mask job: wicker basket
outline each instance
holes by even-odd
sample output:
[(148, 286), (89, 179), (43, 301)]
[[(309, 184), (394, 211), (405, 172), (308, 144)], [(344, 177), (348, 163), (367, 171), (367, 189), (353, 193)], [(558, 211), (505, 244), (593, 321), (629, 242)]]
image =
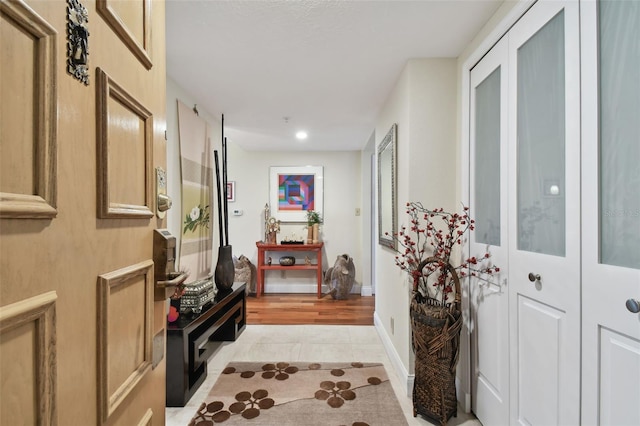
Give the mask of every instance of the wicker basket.
[[(413, 392), (413, 411), (414, 417), (420, 414), (443, 425), (453, 416), (457, 416), (457, 402), (455, 380), (455, 375), (459, 352), (459, 340), (462, 321), (460, 306), (460, 283), (456, 272), (450, 264), (446, 268), (451, 275), (455, 285), (455, 301), (449, 306), (444, 306), (433, 300), (424, 300), (420, 294), (416, 292), (411, 302), (412, 343), (415, 354), (415, 376)], [(419, 265), (420, 271), (427, 263), (438, 261), (430, 257)]]

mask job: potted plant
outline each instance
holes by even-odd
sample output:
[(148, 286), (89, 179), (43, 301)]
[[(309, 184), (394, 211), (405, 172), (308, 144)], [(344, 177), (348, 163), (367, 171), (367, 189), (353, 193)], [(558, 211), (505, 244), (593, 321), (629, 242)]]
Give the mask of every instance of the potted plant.
[(467, 258), (458, 265), (451, 264), (451, 257), (456, 246), (464, 244), (466, 234), (474, 229), (474, 220), (468, 216), (468, 207), (463, 207), (463, 213), (447, 213), (441, 208), (427, 209), (419, 202), (408, 202), (406, 212), (409, 217), (409, 227), (404, 226), (391, 237), (397, 244), (395, 261), (396, 265), (409, 273), (413, 281), (411, 307), (412, 344), (415, 355), (415, 376), (413, 394), (414, 416), (421, 414), (444, 425), (451, 416), (458, 414), (455, 381), (455, 374), (459, 351), (459, 338), (462, 325), (460, 278), (469, 275), (488, 282), (492, 275), (499, 272), (499, 268), (491, 263), (489, 253)]
[(319, 225), (322, 221), (321, 215), (317, 212), (313, 210), (309, 210), (306, 212), (307, 222), (307, 228), (308, 232), (307, 237), (307, 243), (314, 243), (314, 244), (319, 242)]

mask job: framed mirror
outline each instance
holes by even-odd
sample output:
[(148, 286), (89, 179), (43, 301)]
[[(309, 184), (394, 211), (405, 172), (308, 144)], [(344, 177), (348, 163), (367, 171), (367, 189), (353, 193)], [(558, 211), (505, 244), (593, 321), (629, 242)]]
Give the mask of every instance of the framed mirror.
[(397, 125), (393, 124), (388, 132), (378, 147), (378, 223), (378, 244), (396, 249), (396, 242), (391, 236), (397, 232), (396, 225), (396, 139)]

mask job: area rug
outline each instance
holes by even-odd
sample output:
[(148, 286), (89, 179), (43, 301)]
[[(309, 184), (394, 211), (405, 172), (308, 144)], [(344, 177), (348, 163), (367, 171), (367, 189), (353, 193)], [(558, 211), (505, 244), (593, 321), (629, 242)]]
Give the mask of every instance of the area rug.
[(199, 426), (219, 424), (230, 425), (336, 425), (363, 426), (385, 425), (407, 425), (406, 419), (396, 398), (383, 365), (378, 363), (325, 363), (281, 362), (277, 363), (233, 362), (227, 365), (212, 388), (208, 396), (190, 422), (190, 426)]

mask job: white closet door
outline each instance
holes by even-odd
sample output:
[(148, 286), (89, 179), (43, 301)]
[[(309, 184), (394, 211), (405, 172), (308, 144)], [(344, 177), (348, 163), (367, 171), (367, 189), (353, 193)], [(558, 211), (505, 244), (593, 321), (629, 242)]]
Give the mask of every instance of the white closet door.
[(586, 1), (581, 4), (582, 43), (583, 149), (583, 347), (582, 421), (586, 425), (640, 425), (640, 314), (634, 311), (634, 303), (640, 302), (640, 1)]
[(470, 212), (476, 223), (476, 229), (471, 234), (470, 249), (472, 256), (490, 251), (492, 263), (501, 267), (501, 273), (490, 283), (470, 279), (469, 298), (472, 321), (470, 327), (472, 343), (472, 410), (484, 425), (505, 425), (509, 423), (509, 369), (508, 296), (506, 282), (508, 255), (507, 222), (507, 133), (508, 73), (506, 64), (508, 59), (507, 40), (503, 39), (472, 69), (470, 77), (470, 102), (471, 106), (470, 123)]
[(510, 306), (511, 424), (542, 425), (576, 425), (580, 423), (580, 153), (579, 14), (577, 1), (541, 1), (536, 3), (509, 32), (509, 108), (510, 112), (508, 194), (509, 271), (508, 275)]

